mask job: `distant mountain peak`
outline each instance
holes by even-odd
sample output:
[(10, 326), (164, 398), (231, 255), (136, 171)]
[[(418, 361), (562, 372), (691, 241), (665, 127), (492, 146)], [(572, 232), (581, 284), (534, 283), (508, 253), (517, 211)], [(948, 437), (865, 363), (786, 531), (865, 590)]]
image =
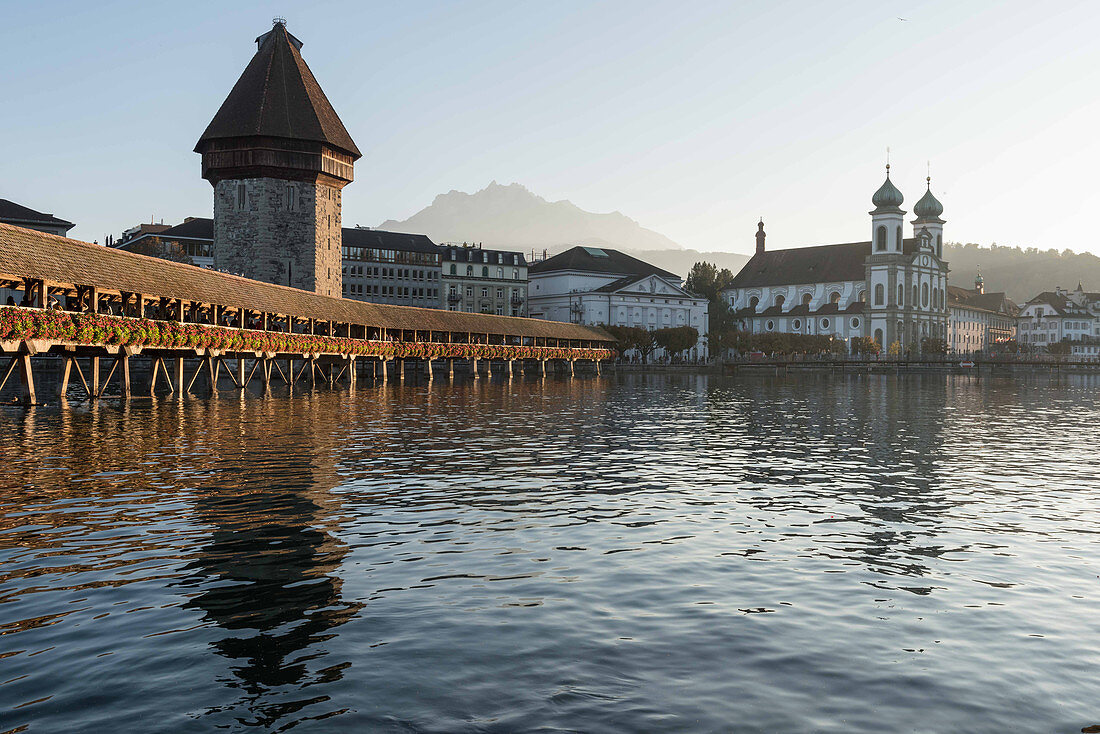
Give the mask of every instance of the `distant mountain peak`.
[(404, 221), (388, 220), (379, 225), (380, 229), (429, 235), (436, 242), (475, 241), (491, 247), (521, 249), (558, 249), (580, 244), (593, 244), (622, 250), (669, 250), (682, 249), (676, 243), (659, 233), (641, 226), (637, 221), (618, 212), (596, 213), (585, 211), (569, 200), (549, 201), (516, 182), (502, 184), (494, 179), (482, 189), (472, 194), (455, 190), (436, 196), (431, 204)]

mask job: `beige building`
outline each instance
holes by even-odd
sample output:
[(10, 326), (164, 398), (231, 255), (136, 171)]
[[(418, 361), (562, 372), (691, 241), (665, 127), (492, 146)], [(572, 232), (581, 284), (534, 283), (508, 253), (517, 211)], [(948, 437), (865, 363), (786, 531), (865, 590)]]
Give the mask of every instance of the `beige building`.
[(528, 267), (524, 254), (517, 252), (485, 249), (466, 245), (444, 244), (442, 248), (442, 268), (443, 300), (448, 310), (511, 316), (527, 316)]
[(949, 319), (947, 345), (952, 354), (969, 355), (979, 353), (989, 354), (997, 351), (998, 347), (1016, 339), (1016, 318), (1020, 308), (1003, 292), (985, 293), (983, 277), (979, 274), (975, 280), (975, 286), (973, 290), (947, 285)]

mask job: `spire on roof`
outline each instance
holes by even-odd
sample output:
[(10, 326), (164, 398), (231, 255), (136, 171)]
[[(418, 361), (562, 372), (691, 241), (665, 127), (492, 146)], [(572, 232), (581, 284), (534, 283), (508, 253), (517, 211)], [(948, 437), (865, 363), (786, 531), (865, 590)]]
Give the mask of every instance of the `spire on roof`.
[(303, 43), (287, 31), (284, 19), (276, 18), (271, 30), (256, 39), (258, 50), (198, 141), (195, 150), (201, 153), (207, 142), (218, 139), (253, 137), (280, 138), (323, 143), (351, 155), (355, 160), (362, 156), (360, 152), (299, 52)]

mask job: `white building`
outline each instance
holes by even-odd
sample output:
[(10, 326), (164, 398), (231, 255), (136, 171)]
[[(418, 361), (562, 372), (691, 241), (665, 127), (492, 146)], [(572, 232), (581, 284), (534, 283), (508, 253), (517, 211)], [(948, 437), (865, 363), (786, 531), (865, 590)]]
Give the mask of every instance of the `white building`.
[(1002, 292), (986, 293), (984, 289), (984, 280), (979, 273), (975, 280), (975, 288), (971, 290), (948, 285), (949, 328), (948, 333), (948, 347), (952, 353), (962, 355), (978, 353), (996, 353), (999, 347), (1016, 339), (1016, 318), (1020, 308)]
[(888, 167), (886, 180), (872, 198), (871, 241), (766, 251), (763, 221), (758, 225), (756, 253), (722, 293), (745, 331), (832, 335), (845, 340), (872, 336), (884, 350), (896, 342), (901, 349), (920, 345), (924, 338), (947, 339), (947, 263), (942, 260), (943, 233), (942, 206), (930, 192), (930, 186), (914, 208), (913, 238), (903, 238), (903, 196), (890, 180)]
[(680, 277), (615, 250), (579, 246), (529, 266), (529, 308), (531, 317), (591, 325), (633, 326), (652, 330), (689, 325), (698, 331), (699, 339), (695, 347), (684, 355), (690, 359), (707, 359), (708, 300), (685, 290)]
[(1052, 344), (1065, 341), (1081, 346), (1100, 341), (1100, 293), (1085, 292), (1080, 283), (1073, 293), (1057, 287), (1054, 292), (1043, 292), (1023, 305), (1016, 320), (1016, 326), (1019, 343), (1038, 350), (1044, 349)]

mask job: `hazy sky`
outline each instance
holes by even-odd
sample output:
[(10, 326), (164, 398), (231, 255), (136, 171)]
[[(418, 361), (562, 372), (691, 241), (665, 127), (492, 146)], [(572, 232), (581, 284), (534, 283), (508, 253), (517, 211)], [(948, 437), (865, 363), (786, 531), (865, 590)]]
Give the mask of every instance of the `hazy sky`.
[(362, 151), (354, 182), (344, 190), (344, 225), (406, 218), (449, 189), (475, 191), (491, 181), (518, 182), (550, 200), (567, 198), (588, 211), (621, 211), (689, 248), (749, 252), (758, 216), (764, 216), (772, 248), (869, 239), (870, 196), (882, 181), (886, 146), (892, 149), (894, 180), (904, 192), (908, 211), (922, 192), (926, 161), (931, 160), (934, 191), (945, 206), (946, 239), (1100, 252), (1094, 218), (1100, 210), (1100, 190), (1094, 180), (1100, 153), (1100, 2), (700, 2), (297, 2), (0, 2), (0, 40), (6, 70), (0, 77), (0, 195), (78, 223), (71, 235), (92, 241), (154, 216), (174, 224), (187, 215), (211, 216), (212, 196), (192, 147), (255, 51), (254, 39), (280, 14), (304, 44), (303, 54)]

